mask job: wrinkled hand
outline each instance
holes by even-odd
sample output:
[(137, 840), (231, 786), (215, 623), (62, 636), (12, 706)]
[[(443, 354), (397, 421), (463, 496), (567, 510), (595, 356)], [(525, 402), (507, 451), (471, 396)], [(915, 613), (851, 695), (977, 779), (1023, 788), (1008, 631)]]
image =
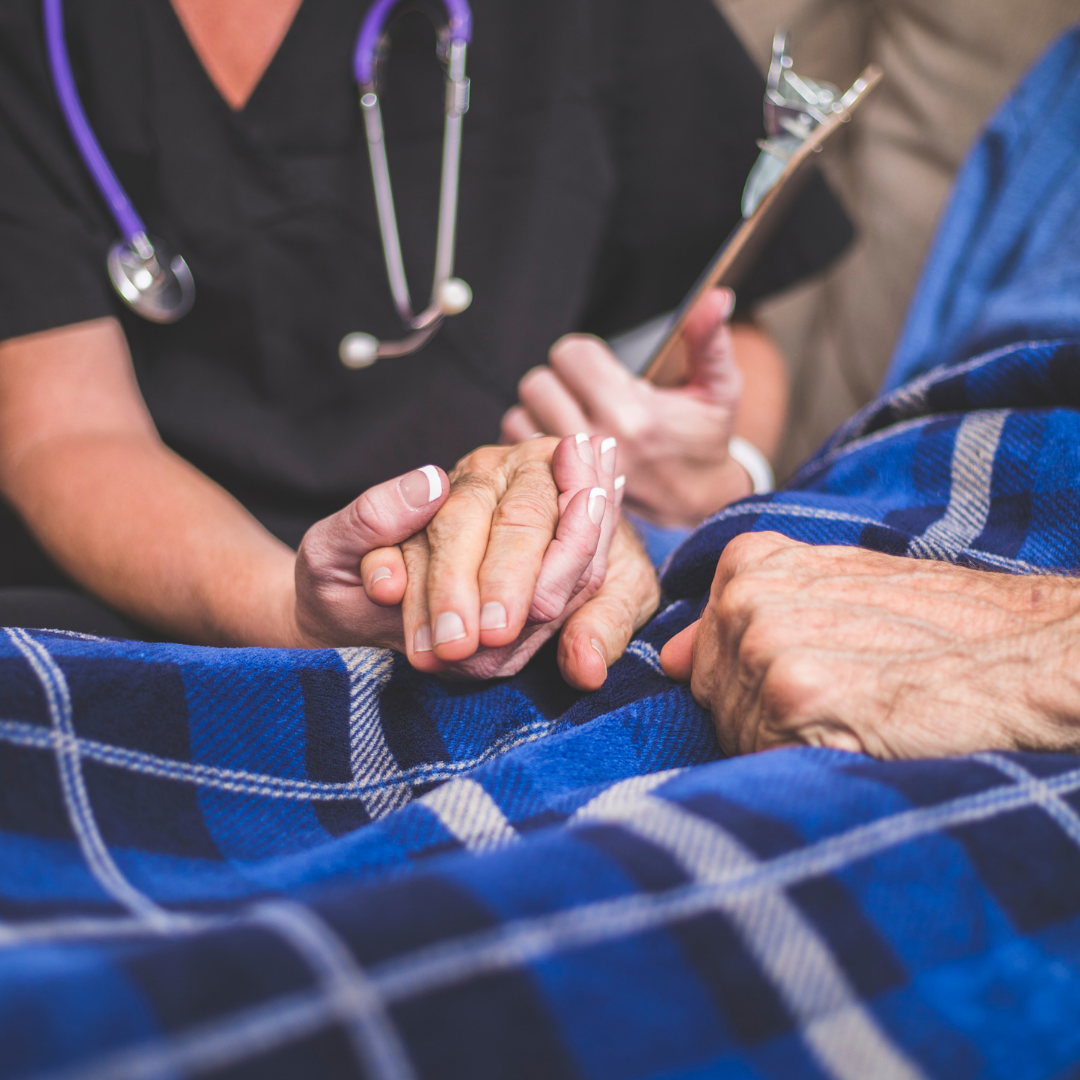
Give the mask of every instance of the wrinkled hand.
[(668, 642), (661, 658), (670, 677), (690, 682), (695, 699), (712, 712), (722, 748), (731, 755), (795, 744), (829, 747), (889, 759), (947, 756), (991, 749), (1075, 750), (1080, 747), (1080, 703), (1074, 642), (1080, 625), (1080, 583), (1056, 577), (1013, 577), (841, 547), (810, 547), (769, 532), (736, 537), (722, 555), (704, 617)]
[[(599, 438), (538, 439), (514, 448), (484, 447), (468, 456), (453, 470), (449, 497), (445, 474), (433, 470), (442, 492), (429, 499), (428, 478), (422, 471), (372, 489), (346, 509), (312, 528), (305, 538), (297, 557), (297, 613), (307, 644), (376, 644), (404, 651), (420, 670), (477, 678), (513, 674), (565, 623), (559, 661), (566, 679), (583, 690), (599, 687), (634, 632), (654, 610), (659, 593), (649, 561), (628, 531), (617, 527), (620, 492), (614, 487), (615, 447)], [(418, 489), (412, 506), (401, 492), (407, 483)]]
[[(405, 639), (408, 658), (419, 670), (484, 678), (514, 674), (601, 586), (606, 576), (608, 555), (619, 517), (614, 472), (617, 448), (583, 436), (563, 439), (537, 439), (515, 447), (483, 447), (464, 458), (451, 473), (451, 495), (426, 529), (401, 545)], [(373, 555), (364, 566), (387, 562)]]
[(735, 300), (730, 290), (718, 290), (699, 303), (688, 320), (685, 333), (691, 359), (691, 378), (686, 386), (664, 390), (632, 375), (600, 339), (578, 335), (563, 338), (550, 350), (549, 365), (529, 371), (519, 385), (520, 404), (507, 411), (502, 422), (503, 441), (512, 443), (527, 439), (539, 432), (561, 435), (582, 431), (613, 436), (618, 439), (621, 467), (627, 476), (626, 507), (657, 524), (672, 526), (695, 525), (725, 504), (750, 493), (752, 485), (744, 469), (727, 455), (728, 438), (732, 435), (742, 392), (742, 375), (736, 363), (728, 320)]

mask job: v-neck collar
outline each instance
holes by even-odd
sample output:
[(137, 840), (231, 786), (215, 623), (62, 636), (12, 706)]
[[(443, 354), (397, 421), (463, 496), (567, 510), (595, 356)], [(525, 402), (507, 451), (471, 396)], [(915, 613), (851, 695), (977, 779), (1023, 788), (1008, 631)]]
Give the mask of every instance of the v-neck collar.
[(204, 64), (171, 0), (161, 0), (168, 9), (169, 15), (183, 42), (183, 46), (196, 67), (202, 80), (222, 109), (231, 119), (242, 122), (258, 110), (258, 101), (265, 96), (265, 86), (275, 78), (277, 69), (281, 67), (295, 47), (295, 39), (301, 34), (310, 16), (309, 12), (313, 7), (313, 0), (302, 0), (276, 50), (241, 108), (235, 110), (226, 100)]

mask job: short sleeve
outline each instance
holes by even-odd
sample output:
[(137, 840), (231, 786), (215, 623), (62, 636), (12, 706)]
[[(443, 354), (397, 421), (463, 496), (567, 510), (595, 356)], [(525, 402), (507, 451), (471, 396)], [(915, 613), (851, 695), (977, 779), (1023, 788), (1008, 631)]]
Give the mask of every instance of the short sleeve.
[[(629, 328), (676, 306), (741, 218), (742, 189), (758, 154), (757, 141), (765, 136), (763, 120), (764, 79), (711, 0), (625, 0), (620, 6), (618, 59), (608, 112), (613, 155), (619, 174), (620, 189), (597, 268), (592, 297), (583, 317), (582, 329), (605, 335)], [(822, 177), (815, 175), (740, 289), (740, 305), (745, 307), (828, 266), (852, 241), (854, 228)]]
[(76, 152), (56, 102), (44, 52), (43, 34), (39, 26), (40, 5), (26, 0), (8, 0), (0, 14), (0, 274), (0, 341), (114, 313), (115, 307), (105, 269), (105, 257), (112, 238), (104, 210)]

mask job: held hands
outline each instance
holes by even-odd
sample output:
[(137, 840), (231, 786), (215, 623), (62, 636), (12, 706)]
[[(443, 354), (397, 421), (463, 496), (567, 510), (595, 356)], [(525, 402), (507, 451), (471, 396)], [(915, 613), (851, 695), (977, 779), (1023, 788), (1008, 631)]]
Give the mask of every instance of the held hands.
[(729, 320), (735, 297), (729, 290), (717, 290), (698, 304), (688, 320), (685, 331), (692, 360), (691, 381), (684, 387), (662, 390), (631, 374), (599, 339), (582, 336), (563, 337), (551, 350), (549, 366), (536, 368), (523, 378), (519, 387), (520, 403), (505, 414), (502, 425), (504, 442), (521, 442), (540, 432), (561, 435), (579, 431), (598, 432), (618, 438), (622, 470), (627, 474), (626, 507), (657, 524), (668, 526), (695, 525), (727, 503), (751, 493), (751, 484), (743, 467), (729, 457), (727, 449), (741, 398), (743, 379), (735, 360)]
[(1080, 696), (1075, 685), (1077, 628), (1080, 624), (1080, 586), (1069, 579), (1012, 577), (842, 547), (811, 547), (771, 533), (741, 535), (729, 544), (720, 561), (704, 617), (668, 642), (661, 659), (670, 677), (690, 682), (695, 699), (712, 713), (722, 748), (731, 755), (797, 744), (829, 747), (889, 759), (943, 756), (993, 749), (1076, 750), (1080, 745)]
[(537, 439), (513, 448), (484, 447), (462, 460), (450, 476), (430, 467), (371, 489), (344, 510), (313, 527), (305, 537), (296, 559), (296, 620), (303, 645), (371, 644), (403, 650), (420, 670), (477, 678), (514, 674), (561, 627), (559, 664), (567, 681), (584, 690), (602, 685), (608, 668), (655, 607), (659, 593), (649, 561), (617, 519), (621, 491), (615, 490), (615, 446), (596, 438)]

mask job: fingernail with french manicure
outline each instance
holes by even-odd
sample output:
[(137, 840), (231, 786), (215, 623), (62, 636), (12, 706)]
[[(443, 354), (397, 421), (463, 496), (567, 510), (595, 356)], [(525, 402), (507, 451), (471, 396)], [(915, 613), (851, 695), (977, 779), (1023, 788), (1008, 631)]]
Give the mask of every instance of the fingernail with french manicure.
[(370, 584), (372, 586), (383, 580), (392, 578), (393, 574), (389, 568), (385, 567), (381, 567), (374, 572), (371, 577)]
[(590, 440), (588, 435), (582, 433), (575, 436), (579, 457), (588, 466), (593, 467), (595, 462), (594, 456)]
[(621, 475), (615, 479), (614, 484), (615, 502), (616, 506), (620, 506), (622, 501), (624, 492), (626, 479), (625, 475)]
[(399, 491), (407, 504), (414, 509), (420, 509), (439, 497), (442, 493), (442, 478), (434, 466), (428, 465), (404, 475), (398, 482)]
[(455, 612), (444, 612), (437, 617), (435, 629), (435, 645), (443, 645), (464, 639), (467, 635), (464, 623), (461, 617)]
[(480, 615), (480, 630), (493, 630), (504, 629), (508, 624), (508, 619), (505, 607), (502, 602), (486, 602), (482, 607)]
[(606, 508), (606, 493), (604, 489), (598, 487), (592, 489), (589, 496), (588, 507), (588, 516), (594, 525), (600, 526), (602, 522)]
[(432, 651), (432, 637), (430, 625), (424, 624), (418, 628), (415, 634), (414, 641), (414, 652), (419, 653), (423, 653)]
[(600, 450), (600, 456), (601, 470), (606, 473), (611, 474), (615, 468), (617, 440), (612, 437), (604, 440), (601, 445)]

